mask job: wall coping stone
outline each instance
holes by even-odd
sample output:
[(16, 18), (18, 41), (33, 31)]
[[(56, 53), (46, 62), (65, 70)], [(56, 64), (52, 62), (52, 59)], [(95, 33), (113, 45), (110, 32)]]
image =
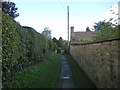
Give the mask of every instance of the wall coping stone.
[(85, 43), (72, 43), (69, 45), (85, 45), (98, 43), (106, 42), (110, 41), (109, 42), (111, 41), (120, 40), (120, 37), (116, 37), (118, 38), (114, 38), (103, 40), (97, 41)]

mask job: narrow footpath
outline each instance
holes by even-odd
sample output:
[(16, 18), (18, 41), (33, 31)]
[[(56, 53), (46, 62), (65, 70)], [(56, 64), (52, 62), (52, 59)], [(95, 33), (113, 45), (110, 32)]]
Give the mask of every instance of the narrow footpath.
[(75, 88), (75, 86), (73, 80), (72, 73), (66, 58), (64, 55), (61, 55), (62, 64), (61, 73), (60, 80), (58, 88)]

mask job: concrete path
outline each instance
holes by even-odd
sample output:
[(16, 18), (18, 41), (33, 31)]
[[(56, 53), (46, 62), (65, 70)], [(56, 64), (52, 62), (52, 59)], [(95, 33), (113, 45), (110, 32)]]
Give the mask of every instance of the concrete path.
[(58, 88), (75, 88), (75, 87), (72, 76), (71, 70), (67, 61), (64, 55), (61, 55), (62, 64), (61, 73), (60, 80)]

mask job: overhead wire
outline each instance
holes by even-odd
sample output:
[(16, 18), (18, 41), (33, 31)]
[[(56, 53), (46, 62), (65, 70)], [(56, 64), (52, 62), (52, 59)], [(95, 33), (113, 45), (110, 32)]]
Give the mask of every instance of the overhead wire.
[(63, 4), (64, 3), (60, 1), (62, 0), (59, 0), (60, 3), (65, 13), (67, 12)]

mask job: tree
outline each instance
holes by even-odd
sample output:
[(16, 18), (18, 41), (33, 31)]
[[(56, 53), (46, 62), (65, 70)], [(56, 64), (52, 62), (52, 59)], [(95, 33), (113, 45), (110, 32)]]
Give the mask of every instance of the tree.
[(94, 27), (95, 31), (100, 31), (101, 27), (105, 26), (103, 27), (108, 28), (113, 25), (109, 22), (101, 21), (97, 22), (99, 23), (95, 23)]
[(51, 38), (51, 30), (48, 30), (50, 29), (46, 27), (45, 29), (44, 27), (44, 32), (43, 30), (42, 34), (49, 38)]
[(53, 51), (56, 52), (57, 52), (58, 47), (56, 43), (53, 43)]
[(94, 36), (94, 39), (97, 40), (101, 40), (113, 38), (118, 37), (118, 26), (114, 26), (113, 28), (113, 24), (109, 22), (99, 21), (101, 22), (96, 23), (95, 27), (94, 25), (95, 31), (99, 31), (100, 33), (98, 35)]
[(62, 48), (63, 46), (63, 40), (61, 36), (58, 41), (58, 46)]
[(57, 52), (58, 48), (58, 41), (54, 36), (52, 40), (53, 41), (54, 47), (53, 51), (54, 49), (54, 52)]
[(100, 31), (104, 29), (108, 29), (108, 30), (112, 28), (112, 23), (108, 22), (100, 21), (98, 23), (94, 23), (97, 25), (94, 25), (95, 32), (96, 31)]
[(61, 52), (59, 51), (64, 50), (65, 53), (67, 49), (67, 41), (62, 39), (62, 37), (58, 38), (60, 39), (58, 41), (55, 37), (52, 39), (54, 44), (55, 44), (55, 49), (57, 49), (57, 52)]
[(16, 4), (14, 2), (6, 1), (2, 1), (2, 11), (7, 15), (12, 16), (10, 17), (15, 18), (19, 16), (19, 13), (16, 13), (18, 8), (15, 7)]
[(86, 30), (88, 33), (90, 31), (89, 27), (87, 27)]
[(58, 44), (58, 41), (54, 36), (52, 40), (54, 41), (52, 42)]
[(66, 41), (61, 38), (63, 37), (60, 37), (58, 41), (58, 45), (61, 49), (66, 50), (67, 46), (67, 42)]

